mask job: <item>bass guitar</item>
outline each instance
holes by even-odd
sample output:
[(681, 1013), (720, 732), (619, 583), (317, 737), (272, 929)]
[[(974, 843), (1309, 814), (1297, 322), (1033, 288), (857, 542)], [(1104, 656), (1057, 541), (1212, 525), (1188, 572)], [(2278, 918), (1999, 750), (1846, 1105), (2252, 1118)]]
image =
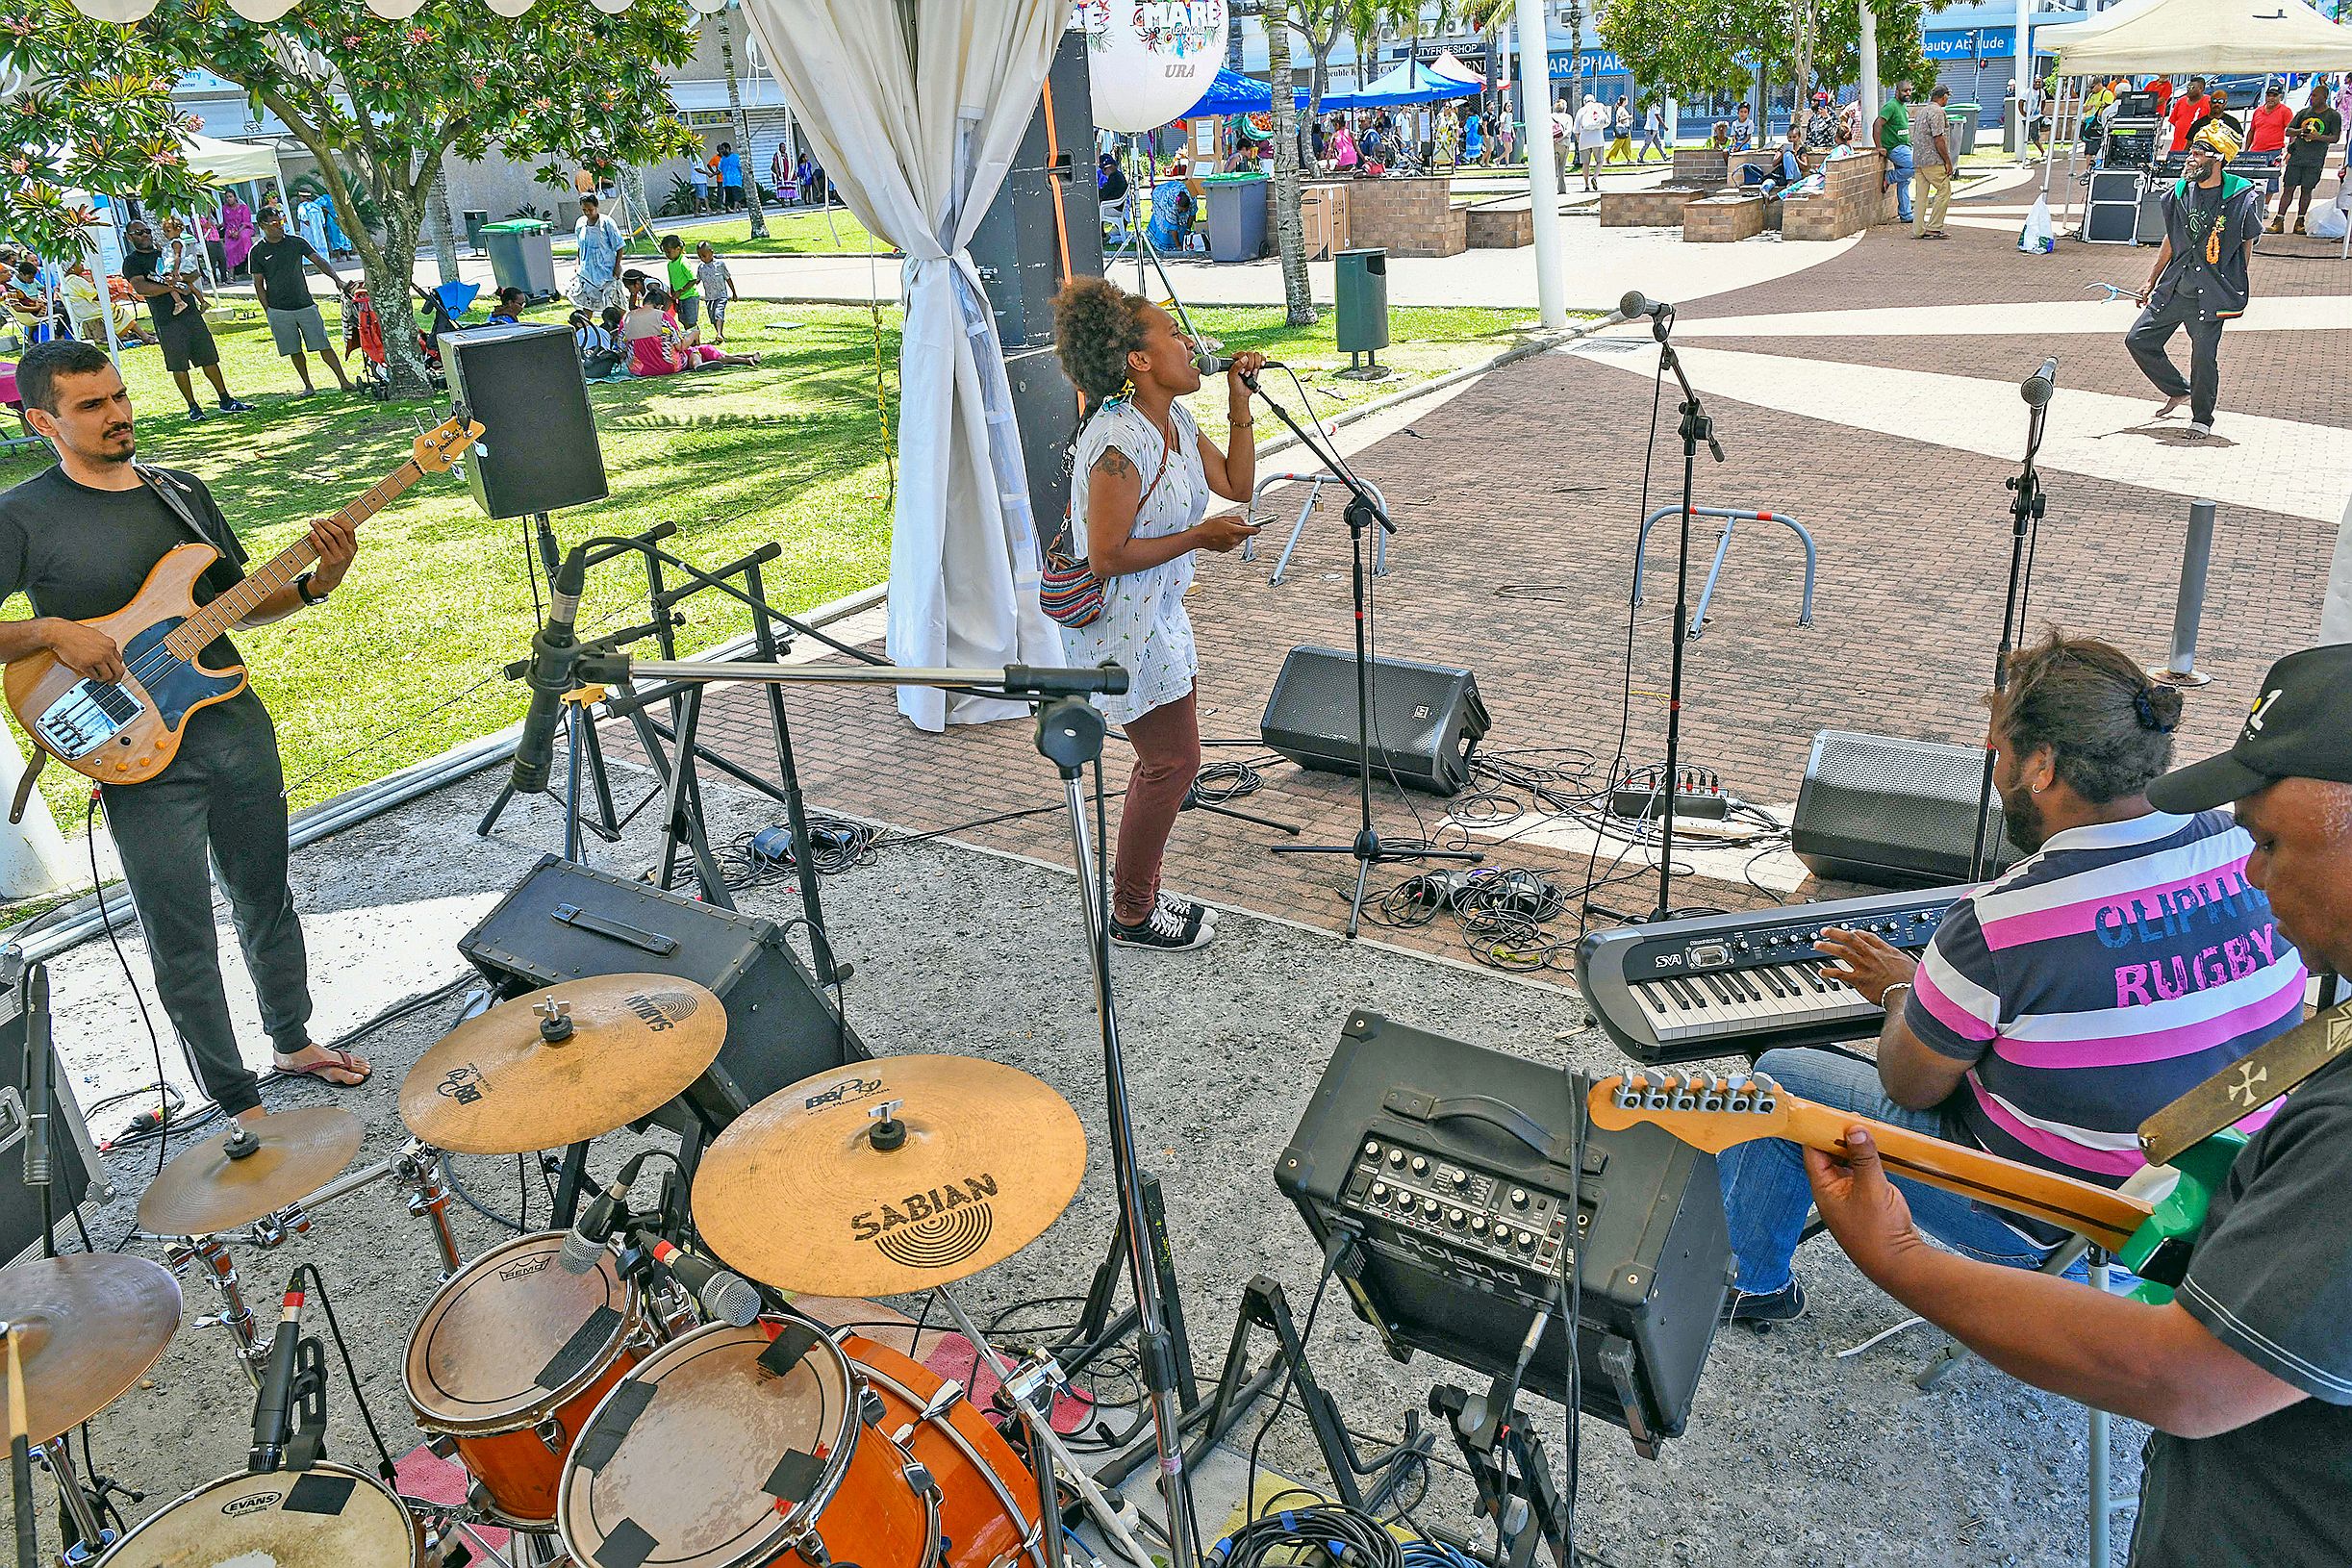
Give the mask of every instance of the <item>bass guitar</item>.
[(1846, 1129), (1859, 1124), (1871, 1133), (1885, 1170), (2064, 1229), (2108, 1252), (2142, 1280), (2129, 1294), (2156, 1304), (2168, 1301), (2186, 1272), (2189, 1249), (2205, 1219), (2208, 1203), (2245, 1139), (2235, 1131), (2216, 1132), (2115, 1190), (1788, 1095), (1766, 1075), (1638, 1074), (1602, 1078), (1588, 1092), (1587, 1113), (1593, 1125), (1616, 1131), (1640, 1124), (1656, 1125), (1694, 1148), (1712, 1153), (1759, 1138), (1781, 1138), (1842, 1157)]
[[(193, 586), (219, 555), (211, 545), (193, 542), (174, 547), (159, 561), (132, 600), (114, 614), (84, 622), (110, 635), (121, 649), (127, 677), (114, 684), (78, 675), (45, 648), (7, 664), (4, 682), (7, 703), (26, 732), (44, 752), (102, 784), (133, 784), (154, 777), (175, 759), (190, 714), (238, 695), (248, 684), (242, 665), (215, 670), (198, 663), (200, 652), (260, 604), (294, 581), (318, 559), (307, 534), (275, 558), (200, 609), (193, 601)], [(427, 473), (443, 471), (485, 429), (461, 414), (415, 439), (411, 457), (336, 515), (356, 527)]]

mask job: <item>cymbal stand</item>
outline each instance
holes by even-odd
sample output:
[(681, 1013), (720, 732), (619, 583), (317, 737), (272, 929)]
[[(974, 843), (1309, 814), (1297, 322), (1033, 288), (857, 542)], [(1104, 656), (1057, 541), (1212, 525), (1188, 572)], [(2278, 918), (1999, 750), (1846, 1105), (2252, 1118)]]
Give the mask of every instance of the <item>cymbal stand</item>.
[[(258, 1345), (253, 1314), (242, 1296), (232, 1255), (217, 1235), (176, 1238), (168, 1249), (165, 1261), (175, 1274), (185, 1275), (192, 1265), (201, 1265), (206, 1277), (221, 1298), (222, 1311), (195, 1319), (195, 1328), (221, 1328), (231, 1338), (239, 1365), (258, 1391), (261, 1379), (259, 1361), (266, 1355), (266, 1344)], [(308, 1229), (306, 1219), (291, 1230)]]
[[(281, 1244), (285, 1230), (308, 1227), (289, 1223), (295, 1216), (304, 1220), (321, 1206), (384, 1179), (407, 1191), (405, 1205), (410, 1215), (429, 1222), (443, 1269), (440, 1277), (443, 1283), (461, 1269), (463, 1261), (447, 1216), (453, 1195), (445, 1181), (442, 1151), (418, 1139), (412, 1138), (404, 1149), (386, 1159), (341, 1177), (291, 1206), (256, 1224), (254, 1241), (265, 1248)], [(272, 1239), (260, 1234), (260, 1227), (276, 1221), (280, 1232)]]
[(1087, 1508), (1109, 1538), (1127, 1555), (1134, 1568), (1150, 1568), (1154, 1560), (1127, 1528), (1105, 1493), (1076, 1459), (1050, 1423), (1053, 1397), (1063, 1379), (1058, 1363), (1042, 1352), (1015, 1366), (997, 1352), (948, 1287), (940, 1286), (935, 1292), (960, 1331), (987, 1362), (1014, 1405), (1029, 1440), (1029, 1457), (1037, 1472), (1049, 1561), (1052, 1568), (1064, 1568), (1066, 1554), (1061, 1532), (1061, 1505), (1054, 1464), (1067, 1473)]
[(67, 1434), (62, 1434), (31, 1449), (33, 1456), (53, 1474), (61, 1501), (61, 1516), (67, 1541), (62, 1561), (70, 1568), (96, 1561), (115, 1543), (117, 1533), (103, 1525), (91, 1497), (75, 1470)]

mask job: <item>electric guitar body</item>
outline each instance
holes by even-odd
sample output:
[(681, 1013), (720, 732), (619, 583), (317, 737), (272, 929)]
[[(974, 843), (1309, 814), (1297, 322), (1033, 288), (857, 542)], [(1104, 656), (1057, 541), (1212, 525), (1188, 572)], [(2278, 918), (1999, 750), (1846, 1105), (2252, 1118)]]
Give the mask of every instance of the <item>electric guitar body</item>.
[(134, 598), (119, 611), (85, 623), (109, 635), (121, 648), (129, 676), (118, 684), (80, 677), (44, 648), (6, 665), (6, 701), (33, 740), (60, 761), (102, 784), (135, 784), (156, 776), (175, 759), (190, 717), (200, 708), (231, 698), (247, 685), (242, 665), (216, 671), (170, 651), (171, 634), (199, 614), (192, 595), (197, 580), (218, 556), (213, 547), (192, 542), (173, 548), (157, 564)]
[[(79, 676), (46, 648), (9, 662), (0, 685), (19, 724), (41, 750), (101, 784), (133, 785), (161, 774), (176, 757), (191, 715), (240, 693), (248, 682), (242, 665), (215, 670), (198, 662), (204, 649), (259, 605), (285, 589), (316, 561), (308, 535), (205, 606), (194, 603), (194, 587), (219, 555), (211, 545), (193, 542), (175, 546), (159, 561), (132, 600), (111, 615), (84, 622), (111, 637), (121, 650), (127, 676), (118, 683)], [(337, 515), (356, 527), (427, 472), (443, 471), (484, 430), (463, 412), (415, 439), (411, 457)]]

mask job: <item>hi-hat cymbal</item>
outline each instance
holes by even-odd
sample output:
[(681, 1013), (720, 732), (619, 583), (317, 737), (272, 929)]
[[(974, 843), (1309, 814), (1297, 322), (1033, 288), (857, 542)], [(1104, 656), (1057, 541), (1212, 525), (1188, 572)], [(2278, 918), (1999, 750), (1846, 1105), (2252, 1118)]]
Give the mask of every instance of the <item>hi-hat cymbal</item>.
[[(781, 1289), (845, 1297), (871, 1297), (914, 1292), (964, 1278), (1014, 1253), (1043, 1233), (1075, 1195), (1085, 1165), (1085, 1135), (1075, 1111), (1050, 1086), (1019, 1069), (973, 1057), (916, 1054), (884, 1058), (812, 1076), (772, 1095), (737, 1119), (703, 1155), (692, 1193), (695, 1224), (710, 1249), (734, 1268)], [(895, 1102), (894, 1125), (877, 1137), (878, 1111)]]
[[(148, 1259), (121, 1253), (79, 1253), (18, 1262), (0, 1270), (0, 1321), (24, 1328), (20, 1341), (29, 1440), (38, 1445), (89, 1419), (129, 1389), (152, 1367), (171, 1339), (182, 1317), (179, 1286), (169, 1271)], [(8, 1378), (5, 1356), (0, 1356), (0, 1407), (5, 1407)]]
[(723, 1006), (711, 991), (690, 980), (648, 973), (586, 976), (529, 993), (460, 1024), (427, 1050), (402, 1082), (400, 1116), (413, 1134), (441, 1149), (467, 1154), (518, 1154), (586, 1141), (657, 1110), (691, 1086), (717, 1058), (728, 1028)]
[(360, 1121), (350, 1112), (336, 1106), (316, 1105), (271, 1113), (250, 1127), (262, 1148), (241, 1159), (229, 1159), (224, 1148), (234, 1128), (227, 1128), (171, 1157), (138, 1202), (140, 1228), (160, 1235), (197, 1236), (216, 1234), (251, 1223), (310, 1195), (341, 1173), (356, 1153), (363, 1138)]

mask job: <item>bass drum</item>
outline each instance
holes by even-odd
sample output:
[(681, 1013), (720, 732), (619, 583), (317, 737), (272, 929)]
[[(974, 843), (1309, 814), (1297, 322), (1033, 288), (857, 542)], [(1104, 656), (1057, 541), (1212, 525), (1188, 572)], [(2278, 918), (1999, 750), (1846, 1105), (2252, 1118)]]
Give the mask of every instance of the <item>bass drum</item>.
[(414, 1522), (398, 1499), (369, 1475), (323, 1461), (307, 1472), (229, 1476), (174, 1501), (128, 1532), (100, 1561), (99, 1568), (205, 1568), (267, 1564), (272, 1568), (417, 1568), (418, 1547)]
[(420, 1429), (452, 1441), (459, 1459), (475, 1479), (493, 1518), (512, 1527), (545, 1531), (553, 1522), (564, 1461), (597, 1403), (654, 1343), (640, 1296), (608, 1251), (590, 1273), (572, 1276), (557, 1264), (565, 1232), (518, 1236), (478, 1256), (436, 1292), (411, 1336), (403, 1372), (407, 1393)]

